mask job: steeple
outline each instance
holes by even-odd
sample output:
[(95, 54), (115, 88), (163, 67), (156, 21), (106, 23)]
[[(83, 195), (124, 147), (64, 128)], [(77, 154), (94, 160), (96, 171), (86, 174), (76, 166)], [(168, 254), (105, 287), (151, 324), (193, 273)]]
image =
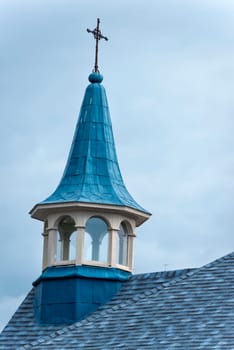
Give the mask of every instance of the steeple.
[[(135, 201), (126, 188), (121, 175), (117, 158), (107, 98), (102, 82), (103, 78), (97, 69), (97, 55), (94, 63), (96, 68), (89, 76), (90, 83), (86, 89), (68, 160), (61, 180), (55, 191), (45, 200), (34, 206), (30, 213), (32, 217), (44, 222), (43, 271), (41, 276), (34, 283), (36, 288), (35, 307), (36, 318), (42, 323), (52, 323), (73, 322), (80, 319), (92, 311), (115, 294), (124, 280), (129, 278), (133, 268), (133, 242), (135, 235), (135, 227), (141, 225), (151, 215)], [(93, 32), (101, 36), (99, 25)], [(70, 309), (70, 303), (75, 304), (74, 309)], [(87, 301), (87, 293), (92, 296)], [(60, 297), (56, 296), (60, 289)], [(74, 292), (78, 287), (79, 293)]]
[(101, 83), (103, 79), (102, 75), (98, 73), (92, 73), (89, 77), (90, 85), (87, 87), (81, 108), (79, 118), (67, 163), (62, 179), (55, 192), (40, 204), (76, 202), (111, 205), (124, 206), (135, 209), (148, 214), (132, 197), (127, 190), (125, 186), (121, 175), (117, 158), (110, 116), (105, 90)]

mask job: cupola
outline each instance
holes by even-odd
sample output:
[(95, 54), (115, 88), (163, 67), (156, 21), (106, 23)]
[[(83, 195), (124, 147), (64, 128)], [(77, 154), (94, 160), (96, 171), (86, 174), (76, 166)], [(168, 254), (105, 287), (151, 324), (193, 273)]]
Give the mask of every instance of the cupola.
[(100, 305), (110, 299), (118, 290), (123, 282), (130, 277), (133, 267), (133, 246), (135, 234), (135, 228), (149, 218), (150, 214), (135, 201), (126, 188), (119, 167), (116, 152), (109, 110), (105, 90), (102, 84), (103, 77), (99, 72), (97, 63), (98, 41), (103, 37), (99, 29), (99, 19), (96, 27), (92, 32), (96, 40), (95, 69), (89, 76), (90, 83), (86, 89), (68, 160), (61, 180), (55, 191), (46, 199), (33, 207), (30, 213), (32, 217), (44, 223), (43, 267), (41, 276), (34, 282), (35, 290), (35, 316), (39, 323), (68, 323), (77, 321), (96, 309)]

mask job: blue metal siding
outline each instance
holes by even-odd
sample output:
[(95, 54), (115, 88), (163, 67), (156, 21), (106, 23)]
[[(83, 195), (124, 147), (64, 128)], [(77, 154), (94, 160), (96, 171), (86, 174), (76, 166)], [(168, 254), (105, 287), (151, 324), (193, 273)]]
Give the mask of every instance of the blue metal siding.
[(68, 324), (76, 322), (80, 320), (96, 310), (100, 306), (110, 300), (118, 291), (124, 281), (128, 280), (131, 274), (117, 269), (77, 266), (65, 267), (51, 267), (46, 269), (39, 278), (38, 280), (34, 282), (35, 288), (34, 311), (36, 322), (40, 324)]

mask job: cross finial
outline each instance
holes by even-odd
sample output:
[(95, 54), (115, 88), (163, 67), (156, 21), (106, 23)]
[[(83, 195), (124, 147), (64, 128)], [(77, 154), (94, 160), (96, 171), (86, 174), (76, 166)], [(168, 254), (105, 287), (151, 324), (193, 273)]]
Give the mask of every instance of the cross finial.
[(95, 41), (96, 39), (95, 55), (95, 59), (94, 72), (99, 72), (98, 67), (98, 45), (100, 40), (103, 39), (107, 41), (108, 39), (107, 37), (103, 36), (99, 28), (100, 20), (101, 19), (97, 18), (97, 27), (93, 30), (87, 29), (88, 34), (89, 33), (92, 33), (94, 36)]

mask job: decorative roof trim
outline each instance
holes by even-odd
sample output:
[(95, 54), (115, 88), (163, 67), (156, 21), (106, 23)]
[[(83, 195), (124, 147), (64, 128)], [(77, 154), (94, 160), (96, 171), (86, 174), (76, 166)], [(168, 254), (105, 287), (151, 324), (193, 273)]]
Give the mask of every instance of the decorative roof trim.
[(137, 226), (141, 225), (144, 222), (152, 215), (150, 214), (131, 207), (110, 204), (101, 204), (82, 202), (66, 202), (64, 203), (59, 203), (41, 204), (37, 204), (31, 209), (29, 213), (31, 217), (42, 221), (45, 219), (45, 212), (46, 214), (50, 211), (56, 210), (57, 213), (60, 208), (62, 212), (65, 209), (73, 210), (71, 209), (81, 209), (79, 210), (91, 208), (97, 210), (109, 212), (117, 212), (121, 214), (129, 214), (135, 217)]

